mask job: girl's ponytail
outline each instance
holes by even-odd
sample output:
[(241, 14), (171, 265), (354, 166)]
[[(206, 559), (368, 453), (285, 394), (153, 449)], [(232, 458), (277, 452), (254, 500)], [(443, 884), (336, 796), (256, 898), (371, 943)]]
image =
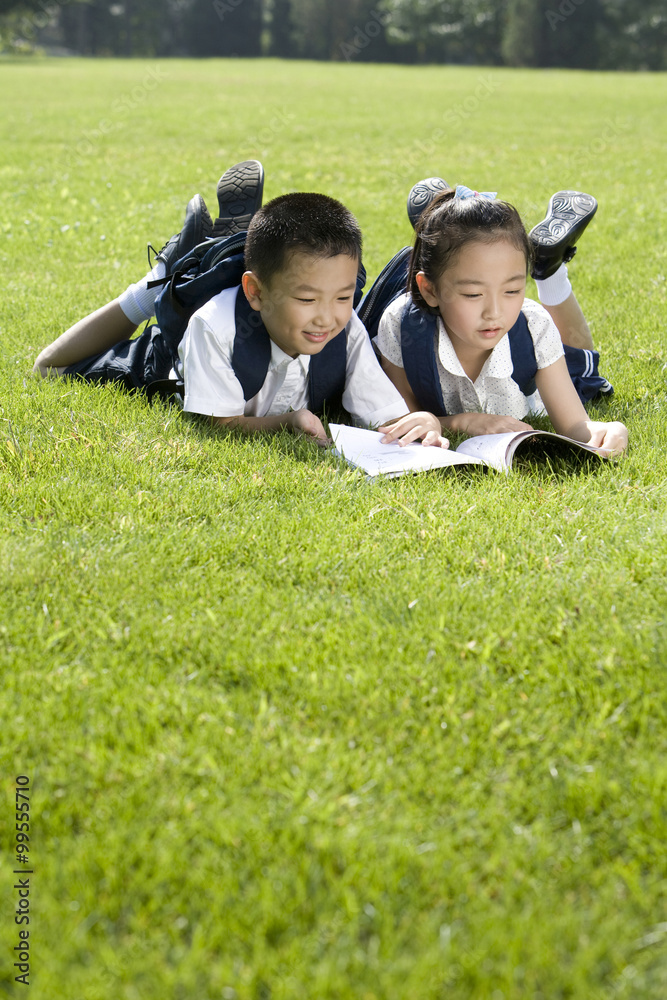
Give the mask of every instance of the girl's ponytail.
[(442, 205), (452, 201), (455, 194), (454, 189), (443, 189), (429, 204), (419, 218), (415, 230), (415, 240), (410, 260), (408, 273), (407, 288), (411, 295), (414, 304), (425, 311), (437, 313), (437, 308), (430, 307), (423, 298), (419, 289), (416, 279), (416, 274), (422, 271), (429, 274), (429, 264), (432, 253), (432, 241), (427, 234), (429, 229), (429, 221), (436, 210)]

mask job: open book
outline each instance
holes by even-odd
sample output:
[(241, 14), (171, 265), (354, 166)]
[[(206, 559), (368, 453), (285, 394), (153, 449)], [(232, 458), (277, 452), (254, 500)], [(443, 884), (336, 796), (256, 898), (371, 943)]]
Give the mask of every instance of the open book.
[(538, 441), (542, 452), (546, 455), (552, 453), (561, 455), (566, 451), (579, 456), (585, 453), (603, 458), (608, 456), (606, 451), (552, 432), (534, 430), (475, 436), (464, 441), (455, 451), (413, 444), (402, 447), (395, 443), (382, 445), (380, 432), (332, 423), (329, 427), (337, 453), (350, 464), (365, 471), (371, 477), (382, 475), (393, 477), (412, 472), (424, 471), (451, 466), (476, 464), (489, 467), (502, 472), (509, 472), (515, 455), (524, 443)]

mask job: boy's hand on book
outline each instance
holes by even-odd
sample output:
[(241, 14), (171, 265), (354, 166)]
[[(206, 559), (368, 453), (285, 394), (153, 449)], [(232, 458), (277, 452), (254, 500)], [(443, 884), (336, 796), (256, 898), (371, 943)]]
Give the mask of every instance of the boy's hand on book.
[(441, 433), (440, 421), (431, 413), (424, 411), (410, 413), (391, 424), (379, 427), (378, 431), (383, 434), (382, 443), (390, 443), (397, 442), (401, 447), (421, 439), (422, 445), (449, 448), (449, 442)]
[(324, 447), (331, 443), (319, 418), (313, 413), (307, 409), (300, 409), (289, 414), (287, 422), (293, 432), (301, 432), (314, 438), (317, 444)]
[(533, 430), (532, 426), (525, 422), (509, 416), (472, 412), (458, 414), (447, 417), (441, 418), (443, 427), (450, 430), (472, 436), (526, 431)]
[(586, 426), (589, 430), (590, 436), (587, 443), (603, 451), (609, 455), (621, 455), (627, 447), (628, 441), (628, 432), (626, 426), (619, 422), (586, 421)]

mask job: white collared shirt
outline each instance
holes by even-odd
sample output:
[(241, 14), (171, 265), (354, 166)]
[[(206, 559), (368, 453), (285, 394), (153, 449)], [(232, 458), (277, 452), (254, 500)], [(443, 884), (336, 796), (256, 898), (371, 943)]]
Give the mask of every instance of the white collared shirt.
[[(538, 392), (526, 398), (512, 377), (513, 367), (509, 339), (505, 335), (488, 357), (477, 379), (473, 382), (464, 371), (440, 317), (437, 318), (437, 366), (446, 414), (478, 412), (522, 418), (531, 413), (544, 413), (545, 409)], [(561, 339), (555, 324), (543, 306), (531, 299), (525, 299), (522, 307), (534, 345), (538, 370), (550, 366), (564, 353)], [(400, 332), (403, 311), (410, 298), (408, 292), (391, 302), (381, 319), (376, 340), (380, 353), (392, 364), (403, 367)]]
[[(266, 378), (259, 392), (247, 402), (244, 398), (243, 389), (232, 368), (232, 353), (236, 334), (235, 321), (236, 296), (243, 293), (240, 286), (224, 290), (207, 302), (191, 318), (179, 348), (179, 356), (185, 385), (184, 410), (209, 416), (226, 417), (243, 415), (260, 417), (275, 415), (308, 407), (308, 376), (310, 356), (302, 354), (293, 359), (271, 340), (271, 355)], [(354, 312), (347, 328), (346, 380), (342, 400), (344, 408), (356, 422), (364, 426), (375, 426), (409, 412), (406, 403), (380, 367), (365, 329)]]

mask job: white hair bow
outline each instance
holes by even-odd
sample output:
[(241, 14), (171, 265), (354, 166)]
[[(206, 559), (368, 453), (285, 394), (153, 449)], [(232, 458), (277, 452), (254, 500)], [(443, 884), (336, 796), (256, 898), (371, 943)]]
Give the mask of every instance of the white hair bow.
[(487, 200), (495, 200), (496, 198), (497, 192), (480, 192), (474, 191), (464, 185), (457, 185), (455, 191), (455, 199), (464, 200), (477, 197), (486, 199)]

